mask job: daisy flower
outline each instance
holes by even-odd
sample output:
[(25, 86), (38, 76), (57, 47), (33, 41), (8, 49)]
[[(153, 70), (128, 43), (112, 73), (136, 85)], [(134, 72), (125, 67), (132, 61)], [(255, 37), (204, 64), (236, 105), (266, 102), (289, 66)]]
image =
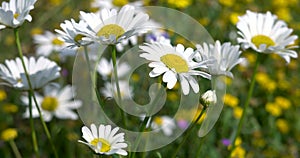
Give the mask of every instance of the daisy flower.
[(108, 10), (110, 9), (104, 9), (99, 12), (95, 14), (91, 13), (80, 12), (80, 18), (85, 21), (88, 25), (88, 30), (77, 30), (81, 33), (86, 36), (98, 41), (102, 44), (116, 44), (121, 42), (122, 40), (127, 39), (132, 36), (142, 32), (149, 28), (148, 23), (149, 16), (142, 12), (135, 13), (135, 7), (127, 5), (122, 7), (119, 12), (114, 9)]
[[(99, 62), (99, 63), (96, 68), (98, 73), (102, 76), (102, 78), (106, 80), (106, 79), (112, 75), (114, 70), (113, 69), (113, 64), (111, 59), (109, 63), (108, 60), (104, 58), (102, 58)], [(129, 65), (128, 64), (124, 62), (125, 63), (118, 64), (117, 63), (118, 68), (117, 66), (118, 72), (118, 78), (124, 77), (127, 73), (131, 70)], [(117, 62), (118, 63), (118, 59)]]
[(124, 135), (126, 134), (122, 133), (117, 133), (119, 129), (119, 127), (112, 129), (111, 125), (100, 125), (98, 129), (97, 128), (95, 124), (91, 124), (90, 128), (86, 127), (88, 126), (83, 126), (81, 130), (83, 135), (82, 136), (85, 140), (86, 142), (79, 140), (79, 142), (88, 145), (95, 153), (108, 155), (117, 154), (125, 156), (127, 156), (127, 151), (121, 148), (125, 148), (128, 146), (125, 142)]
[(76, 51), (66, 48), (66, 46), (65, 42), (59, 39), (58, 35), (53, 33), (49, 31), (46, 31), (45, 34), (39, 35), (33, 35), (34, 43), (37, 44), (37, 49), (36, 51), (37, 55), (48, 56), (53, 52), (62, 52), (60, 53), (68, 52), (72, 52), (74, 53)]
[(34, 2), (35, 4), (36, 0), (10, 0), (10, 2), (9, 3), (5, 2), (2, 2), (2, 6), (0, 8), (0, 29), (6, 28), (7, 27), (16, 28), (22, 25), (26, 19), (29, 23), (32, 19), (33, 18), (29, 15), (30, 9), (31, 11), (34, 7)]
[(291, 35), (293, 30), (288, 28), (285, 22), (277, 19), (277, 16), (273, 15), (269, 12), (265, 13), (266, 14), (252, 12), (248, 10), (245, 15), (239, 17), (239, 20), (237, 24), (237, 28), (239, 29), (238, 33), (241, 37), (236, 40), (241, 44), (243, 49), (251, 48), (256, 51), (260, 53), (274, 53), (279, 55), (286, 60), (288, 64), (290, 61), (290, 57), (297, 58), (297, 52), (289, 49), (294, 48), (298, 48), (295, 46), (291, 46), (298, 37), (297, 35)]
[(82, 20), (79, 21), (79, 23), (77, 23), (72, 19), (70, 20), (65, 20), (64, 23), (61, 23), (60, 26), (62, 30), (55, 29), (56, 32), (60, 35), (59, 39), (65, 42), (67, 46), (68, 47), (73, 48), (83, 46), (84, 46), (94, 43), (90, 39), (79, 33), (77, 30), (83, 30), (88, 31), (88, 25)]
[(156, 77), (163, 74), (163, 79), (162, 77), (163, 82), (167, 83), (167, 88), (172, 89), (175, 85), (179, 79), (183, 93), (183, 94), (187, 95), (190, 90), (190, 85), (196, 94), (199, 92), (199, 86), (196, 80), (192, 75), (198, 75), (208, 79), (211, 77), (208, 73), (198, 70), (194, 69), (201, 68), (206, 68), (206, 64), (209, 60), (198, 63), (194, 62), (193, 59), (196, 54), (192, 48), (185, 49), (183, 45), (179, 44), (175, 47), (169, 44), (155, 43), (150, 44), (146, 43), (144, 44), (146, 45), (138, 47), (146, 52), (140, 54), (140, 57), (144, 58), (150, 61), (149, 66), (154, 69), (149, 73), (149, 77)]
[(176, 128), (176, 124), (173, 118), (172, 118), (168, 116), (163, 116), (159, 117), (157, 116), (153, 118), (153, 120), (151, 124), (151, 128), (155, 130), (160, 130), (165, 134), (163, 135), (170, 136), (174, 133), (173, 132)]
[[(60, 75), (59, 71), (62, 69), (54, 62), (44, 57), (40, 57), (36, 60), (35, 58), (31, 57), (30, 58), (24, 57), (25, 66), (28, 72), (29, 76), (32, 86), (33, 89), (38, 89), (44, 86), (49, 82), (59, 77)], [(5, 60), (5, 65), (1, 64), (0, 65), (0, 78), (7, 82), (9, 85), (15, 88), (23, 90), (29, 90), (29, 86), (24, 71), (21, 60), (20, 58), (16, 58), (15, 60)]]
[[(114, 96), (117, 96), (117, 88), (115, 83), (107, 82), (106, 83), (105, 81), (103, 89), (102, 87), (101, 89), (101, 93), (107, 98), (114, 98)], [(130, 97), (133, 96), (133, 88), (129, 86), (129, 84), (125, 81), (119, 80), (119, 84), (120, 90), (121, 98), (126, 99), (132, 98)]]
[(201, 58), (205, 59), (203, 60), (211, 59), (215, 60), (214, 64), (207, 65), (210, 74), (213, 75), (225, 75), (233, 78), (233, 74), (230, 72), (233, 67), (240, 63), (245, 59), (243, 58), (239, 58), (241, 51), (239, 51), (239, 46), (235, 46), (228, 42), (221, 45), (220, 41), (216, 41), (215, 45), (204, 43), (203, 42), (203, 46), (200, 45), (196, 45), (197, 49), (197, 50), (200, 54)]
[[(81, 101), (77, 100), (73, 100), (73, 96), (74, 92), (71, 87), (72, 86), (68, 85), (61, 89), (60, 88), (59, 86), (58, 86), (49, 85), (44, 88), (44, 96), (39, 95), (41, 94), (35, 93), (35, 94), (38, 104), (41, 110), (42, 115), (45, 121), (48, 122), (52, 120), (53, 116), (60, 119), (70, 119), (74, 120), (79, 119), (77, 115), (73, 110), (78, 108), (82, 105)], [(32, 114), (33, 118), (39, 117), (39, 114), (37, 109), (36, 106), (32, 106)], [(24, 104), (28, 106), (29, 104), (28, 96), (22, 96), (21, 99)], [(30, 118), (29, 111), (29, 107), (28, 107), (25, 112), (23, 116), (26, 118)]]

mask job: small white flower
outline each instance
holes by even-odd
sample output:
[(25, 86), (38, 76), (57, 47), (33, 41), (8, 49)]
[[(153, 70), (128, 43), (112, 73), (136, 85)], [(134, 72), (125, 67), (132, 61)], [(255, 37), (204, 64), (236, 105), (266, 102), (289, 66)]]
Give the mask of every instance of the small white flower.
[(79, 142), (88, 145), (95, 153), (108, 155), (117, 154), (125, 156), (127, 156), (127, 151), (121, 148), (125, 148), (128, 146), (125, 142), (124, 135), (126, 134), (122, 133), (117, 133), (119, 129), (119, 127), (112, 129), (111, 125), (100, 125), (98, 129), (97, 128), (95, 124), (91, 124), (90, 129), (86, 126), (82, 126), (82, 136), (85, 140), (86, 142), (79, 140)]
[[(101, 93), (107, 98), (114, 98), (114, 96), (117, 96), (117, 88), (115, 83), (107, 82), (106, 83), (105, 81), (103, 89), (102, 87), (101, 89)], [(129, 85), (126, 81), (119, 80), (119, 86), (120, 90), (121, 98), (126, 99), (131, 98), (133, 95), (133, 88), (130, 86)]]
[(151, 128), (156, 131), (162, 130), (161, 131), (167, 136), (171, 136), (176, 127), (176, 123), (175, 123), (174, 119), (168, 116), (163, 116), (159, 117), (157, 116), (155, 117), (154, 117), (152, 122), (151, 124)]
[(34, 2), (35, 4), (36, 0), (10, 0), (10, 2), (9, 3), (5, 2), (2, 2), (2, 6), (0, 8), (0, 29), (6, 28), (7, 27), (16, 28), (22, 25), (26, 19), (29, 23), (32, 19), (33, 18), (29, 15), (30, 9), (31, 11), (34, 7)]
[[(111, 59), (109, 63), (108, 60), (104, 58), (102, 58), (99, 62), (98, 66), (97, 67), (97, 71), (105, 80), (113, 74), (114, 72), (112, 60)], [(118, 59), (117, 61), (118, 77), (121, 78), (123, 77), (131, 70), (129, 65), (126, 63), (122, 63), (118, 64)]]
[(220, 41), (216, 41), (215, 45), (204, 43), (203, 42), (203, 46), (199, 45), (196, 45), (197, 49), (197, 50), (200, 54), (201, 57), (205, 60), (210, 59), (214, 59), (215, 63), (208, 65), (207, 66), (211, 75), (225, 75), (233, 78), (233, 74), (230, 72), (233, 67), (240, 63), (244, 60), (243, 58), (239, 58), (241, 51), (239, 51), (239, 46), (230, 45), (232, 44), (228, 42), (227, 42), (221, 45)]
[(88, 25), (88, 30), (76, 30), (86, 36), (92, 38), (90, 39), (98, 41), (102, 44), (116, 44), (121, 42), (122, 40), (127, 39), (132, 36), (145, 31), (145, 30), (149, 29), (148, 25), (148, 21), (149, 17), (148, 15), (142, 12), (135, 13), (135, 7), (127, 5), (122, 7), (119, 12), (117, 10), (113, 9), (110, 10), (105, 8), (98, 13), (94, 14), (95, 13), (90, 13), (80, 12), (80, 18), (85, 21)]
[(209, 90), (207, 91), (203, 94), (201, 96), (202, 100), (206, 103), (207, 103), (207, 105), (211, 103), (215, 104), (217, 102), (217, 98), (215, 90)]
[(198, 75), (210, 79), (211, 76), (207, 73), (200, 70), (194, 70), (200, 68), (206, 68), (206, 64), (209, 60), (198, 63), (194, 62), (193, 59), (196, 54), (192, 48), (185, 49), (183, 45), (179, 44), (175, 47), (169, 44), (155, 43), (150, 44), (147, 43), (139, 48), (146, 52), (140, 54), (140, 58), (141, 57), (151, 61), (148, 66), (154, 69), (149, 73), (149, 77), (156, 77), (163, 74), (163, 82), (167, 82), (167, 88), (172, 89), (175, 85), (179, 79), (183, 93), (183, 94), (188, 95), (191, 86), (195, 93), (199, 93), (199, 87), (198, 83), (194, 77), (191, 76)]
[[(52, 120), (53, 116), (60, 119), (70, 119), (74, 120), (78, 119), (78, 117), (76, 113), (71, 110), (73, 110), (78, 108), (82, 105), (81, 101), (77, 100), (73, 100), (73, 96), (74, 92), (72, 91), (72, 87), (69, 85), (61, 89), (59, 87), (51, 85), (49, 85), (44, 88), (44, 96), (42, 96), (37, 93), (35, 93), (38, 104), (41, 110), (42, 115), (45, 121), (48, 122)], [(32, 114), (33, 118), (38, 117), (39, 117), (39, 113), (36, 107), (37, 106), (32, 106)], [(22, 96), (21, 98), (22, 102), (28, 106), (30, 104), (29, 103), (28, 96)], [(29, 107), (27, 107), (26, 112), (25, 110), (24, 116), (25, 118), (29, 118)], [(32, 99), (32, 104), (34, 105), (34, 103)]]
[(85, 37), (85, 36), (81, 34), (76, 30), (84, 30), (88, 31), (88, 25), (82, 20), (77, 23), (72, 19), (69, 21), (70, 20), (65, 20), (64, 23), (61, 23), (60, 26), (63, 31), (56, 29), (55, 31), (60, 34), (60, 39), (66, 43), (68, 47), (72, 48), (76, 47), (85, 46), (90, 44), (94, 42), (90, 40), (91, 39)]
[[(28, 72), (29, 76), (32, 86), (33, 89), (38, 89), (44, 86), (49, 82), (59, 77), (60, 75), (59, 71), (62, 69), (54, 62), (44, 57), (40, 57), (36, 60), (35, 58), (31, 57), (30, 58), (24, 57), (25, 66)], [(0, 65), (0, 78), (7, 82), (9, 85), (15, 88), (23, 90), (29, 90), (29, 86), (24, 71), (21, 60), (20, 58), (16, 58), (15, 60), (5, 60), (5, 65), (1, 64)]]
[(37, 51), (36, 49), (37, 55), (48, 56), (53, 52), (57, 52), (61, 53), (68, 52), (74, 52), (74, 50), (68, 49), (67, 50), (65, 42), (59, 39), (58, 35), (53, 33), (49, 31), (46, 31), (45, 34), (39, 35), (33, 35), (34, 43), (37, 44)]
[(297, 52), (289, 49), (294, 48), (298, 48), (295, 46), (291, 46), (298, 37), (297, 35), (291, 35), (293, 30), (288, 28), (286, 22), (279, 20), (277, 20), (277, 16), (273, 15), (269, 12), (265, 13), (266, 14), (252, 12), (248, 10), (245, 15), (239, 17), (239, 22), (237, 23), (237, 27), (239, 30), (238, 34), (242, 36), (236, 40), (241, 44), (243, 49), (251, 48), (256, 51), (260, 53), (275, 53), (279, 55), (283, 58), (289, 63), (290, 61), (290, 57), (294, 58), (298, 58)]

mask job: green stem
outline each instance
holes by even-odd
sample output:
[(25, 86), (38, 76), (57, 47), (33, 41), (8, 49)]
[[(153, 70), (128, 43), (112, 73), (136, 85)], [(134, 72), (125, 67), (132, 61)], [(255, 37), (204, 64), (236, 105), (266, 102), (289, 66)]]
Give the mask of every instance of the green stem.
[(31, 94), (28, 90), (29, 109), (30, 119), (31, 134), (33, 143), (33, 145), (34, 151), (36, 156), (39, 157), (40, 157), (39, 154), (39, 150), (38, 148), (36, 135), (35, 130), (34, 123), (32, 115), (32, 103), (31, 98)]
[(172, 157), (175, 158), (176, 158), (177, 154), (187, 139), (188, 137), (191, 133), (191, 132), (194, 128), (203, 115), (207, 108), (207, 105), (204, 105), (200, 113), (197, 117), (195, 121), (193, 122), (191, 126), (188, 126), (190, 127), (186, 130), (185, 134), (186, 133), (183, 139), (175, 151)]
[(255, 84), (255, 79), (259, 65), (260, 61), (260, 56), (261, 56), (258, 52), (257, 57), (253, 73), (251, 80), (250, 86), (247, 97), (243, 110), (242, 115), (239, 121), (237, 130), (234, 136), (231, 145), (232, 143), (232, 148), (230, 150), (230, 156), (231, 154), (236, 146), (235, 147), (235, 142), (241, 131), (242, 126), (244, 121), (245, 116), (247, 112), (247, 110), (249, 106), (250, 101), (252, 96)]
[(100, 96), (99, 91), (97, 89), (97, 76), (96, 71), (93, 71), (93, 68), (92, 70), (90, 60), (88, 54), (88, 50), (87, 46), (83, 46), (84, 48), (84, 55), (87, 62), (88, 72), (89, 70), (89, 75), (92, 85), (91, 85), (93, 88), (95, 92), (95, 94), (93, 94), (92, 98), (94, 99), (98, 99), (97, 100), (100, 106), (104, 104), (103, 103)]
[(206, 137), (202, 137), (199, 145), (198, 150), (197, 148), (196, 158), (199, 158), (200, 157), (201, 149), (204, 143)]
[(90, 78), (92, 81), (92, 73), (91, 64), (89, 60), (88, 51), (87, 46), (83, 46), (84, 48), (84, 54), (88, 65), (89, 75), (90, 73)]
[(15, 140), (10, 140), (9, 143), (13, 151), (16, 158), (22, 158), (22, 157), (14, 141)]
[(51, 136), (43, 118), (41, 111), (37, 102), (35, 94), (33, 89), (32, 86), (28, 71), (27, 71), (23, 56), (22, 50), (21, 48), (21, 44), (18, 31), (18, 28), (15, 28), (14, 30), (15, 40), (16, 38), (16, 43), (19, 55), (21, 59), (22, 64), (27, 81), (29, 87), (29, 91), (33, 97), (36, 107), (38, 111), (39, 115), (41, 121), (47, 137), (51, 145), (56, 158), (58, 158), (56, 150), (51, 138)]
[[(119, 85), (118, 72), (116, 60), (116, 46), (114, 45), (112, 45), (112, 59), (113, 63), (114, 77), (116, 84), (117, 92), (118, 100), (118, 104), (121, 104), (118, 106), (122, 106), (121, 103), (121, 94)], [(125, 126), (127, 125), (126, 113), (121, 109), (120, 108), (121, 112), (121, 115), (124, 127)], [(114, 88), (113, 89), (114, 91)]]
[[(147, 121), (148, 123), (151, 117), (149, 116), (148, 116), (146, 117), (145, 118), (140, 126), (139, 130), (139, 134), (137, 138), (135, 143), (134, 144), (134, 150), (136, 150), (140, 142), (142, 136), (142, 132), (145, 130), (147, 123)], [(158, 102), (158, 97), (161, 97), (162, 94), (160, 94), (164, 91), (160, 90), (159, 91), (157, 95), (156, 95), (154, 100), (152, 104), (153, 105), (156, 105), (157, 100)], [(128, 157), (132, 158), (136, 158), (135, 157), (136, 152), (134, 152)], [(149, 112), (149, 114), (152, 112), (152, 108), (151, 108)], [(161, 78), (159, 76), (158, 80), (159, 82)], [(166, 91), (166, 88), (163, 90)], [(151, 106), (153, 107), (155, 106)]]

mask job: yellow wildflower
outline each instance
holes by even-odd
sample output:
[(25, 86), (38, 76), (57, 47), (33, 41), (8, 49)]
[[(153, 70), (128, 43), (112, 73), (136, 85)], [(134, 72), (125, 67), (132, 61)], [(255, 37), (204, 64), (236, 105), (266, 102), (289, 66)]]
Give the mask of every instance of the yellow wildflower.
[(233, 115), (236, 119), (240, 119), (242, 115), (243, 111), (243, 108), (236, 106), (238, 107), (234, 107), (233, 111)]
[(167, 98), (171, 101), (176, 101), (178, 99), (178, 95), (177, 92), (171, 91), (169, 92), (168, 93)]
[(272, 115), (276, 117), (280, 116), (282, 113), (282, 109), (277, 104), (273, 103), (267, 103), (265, 106), (266, 111), (270, 113)]
[(277, 87), (277, 83), (275, 81), (271, 80), (269, 80), (269, 81), (262, 85), (261, 86), (269, 92), (274, 92), (274, 91)]
[(17, 130), (14, 128), (7, 128), (9, 129), (4, 129), (6, 130), (2, 131), (1, 135), (1, 139), (5, 141), (9, 141), (15, 139), (16, 138), (18, 134), (17, 135)]
[(190, 0), (179, 0), (181, 1), (175, 0), (167, 0), (168, 5), (172, 6), (176, 8), (182, 9), (186, 8), (191, 5), (192, 1)]
[(282, 119), (278, 119), (277, 121), (276, 119), (276, 125), (280, 132), (285, 134), (289, 132), (290, 129), (289, 128), (288, 122), (286, 120)]
[(40, 28), (36, 27), (37, 28), (32, 28), (30, 32), (31, 36), (36, 35), (42, 34), (43, 32), (44, 31)]
[(238, 105), (239, 101), (240, 100), (236, 97), (229, 94), (225, 94), (224, 97), (224, 104), (229, 106), (232, 107), (236, 107)]
[(232, 14), (231, 12), (229, 19), (230, 17), (230, 21), (233, 25), (237, 25), (236, 24), (238, 21), (238, 16), (240, 16), (240, 14), (235, 12), (233, 12)]
[(251, 64), (255, 63), (256, 59), (256, 57), (254, 53), (248, 53), (250, 52), (244, 54), (244, 55), (248, 62)]
[(269, 78), (267, 74), (263, 72), (259, 72), (257, 73), (255, 78), (259, 85), (260, 84), (262, 85), (268, 82), (269, 80)]
[(279, 96), (275, 98), (275, 103), (283, 109), (289, 109), (291, 106), (291, 101), (283, 97)]
[(219, 0), (219, 3), (225, 6), (229, 7), (233, 6), (234, 3), (235, 5), (235, 0)]
[(51, 5), (58, 6), (62, 4), (62, 0), (49, 0), (49, 2)]
[(1, 89), (0, 90), (0, 101), (1, 101), (5, 100), (7, 96), (5, 91)]
[(18, 112), (18, 106), (14, 104), (5, 104), (2, 106), (2, 110), (7, 113), (14, 113)]
[(201, 25), (206, 26), (210, 23), (210, 19), (206, 17), (204, 17), (200, 19), (199, 22)]
[(244, 148), (240, 146), (237, 146), (232, 152), (230, 156), (232, 158), (245, 158), (245, 156), (246, 152)]
[(284, 7), (285, 8), (280, 8), (274, 13), (279, 16), (278, 17), (278, 18), (283, 20), (287, 22), (290, 22), (292, 18), (290, 12), (288, 8)]

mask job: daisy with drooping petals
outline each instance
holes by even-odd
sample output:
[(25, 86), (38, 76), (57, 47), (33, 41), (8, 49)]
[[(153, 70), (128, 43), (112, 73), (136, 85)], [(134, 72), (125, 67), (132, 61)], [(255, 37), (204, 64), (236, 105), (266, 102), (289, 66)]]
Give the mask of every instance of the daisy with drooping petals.
[(207, 65), (210, 74), (213, 75), (225, 75), (233, 78), (233, 74), (230, 71), (233, 67), (240, 63), (244, 60), (243, 58), (239, 58), (241, 51), (239, 51), (239, 46), (230, 45), (232, 44), (228, 42), (227, 42), (221, 45), (220, 41), (216, 41), (215, 45), (204, 43), (203, 42), (203, 46), (199, 45), (196, 45), (197, 49), (197, 50), (200, 54), (200, 57), (204, 59), (205, 60), (209, 59), (213, 59), (215, 60), (214, 64)]
[(58, 52), (64, 54), (69, 54), (69, 52), (73, 52), (75, 51), (67, 48), (65, 42), (59, 39), (58, 35), (55, 34), (49, 31), (46, 31), (45, 34), (39, 35), (40, 34), (36, 35), (33, 36), (34, 42), (36, 45), (37, 43), (37, 49), (36, 51), (37, 55), (48, 56), (53, 52)]
[(9, 3), (5, 2), (2, 2), (2, 6), (0, 8), (0, 29), (6, 28), (7, 27), (16, 28), (22, 25), (26, 19), (29, 23), (32, 19), (33, 18), (29, 15), (30, 9), (31, 11), (34, 7), (34, 2), (35, 4), (36, 0), (10, 0), (10, 2)]
[(155, 43), (149, 44), (147, 43), (139, 48), (146, 52), (140, 54), (140, 57), (144, 58), (150, 61), (149, 66), (154, 69), (149, 73), (149, 77), (156, 77), (163, 74), (162, 80), (167, 83), (167, 88), (172, 89), (175, 85), (179, 79), (183, 93), (186, 95), (189, 93), (191, 86), (195, 93), (199, 93), (199, 86), (196, 80), (192, 75), (198, 75), (208, 79), (210, 79), (210, 74), (199, 70), (194, 69), (201, 68), (206, 68), (206, 64), (210, 61), (208, 60), (197, 63), (192, 60), (196, 54), (192, 48), (185, 49), (183, 45), (179, 44), (175, 47), (170, 44)]
[(61, 23), (60, 26), (63, 29), (61, 30), (55, 29), (56, 32), (61, 36), (58, 38), (65, 42), (68, 47), (72, 48), (77, 47), (84, 46), (94, 43), (90, 39), (85, 37), (85, 36), (81, 34), (76, 30), (87, 30), (88, 25), (82, 20), (77, 23), (72, 19), (70, 20), (65, 20), (64, 23)]
[[(24, 57), (25, 66), (27, 70), (32, 86), (33, 89), (38, 89), (44, 86), (49, 82), (59, 77), (61, 68), (54, 62), (44, 57), (40, 57), (36, 60), (35, 58), (31, 57), (30, 58)], [(1, 64), (0, 65), (0, 78), (7, 82), (9, 85), (15, 88), (23, 90), (29, 90), (29, 86), (24, 71), (21, 60), (20, 58), (16, 58), (15, 60), (5, 60), (5, 65)]]
[(254, 50), (261, 53), (275, 53), (279, 55), (283, 58), (289, 63), (290, 61), (290, 57), (297, 58), (297, 52), (289, 49), (293, 48), (298, 48), (295, 46), (291, 46), (298, 37), (297, 35), (291, 35), (293, 30), (288, 28), (286, 22), (279, 20), (277, 20), (277, 16), (273, 15), (269, 12), (265, 13), (266, 14), (252, 12), (248, 10), (245, 15), (239, 17), (239, 20), (237, 24), (237, 28), (240, 29), (238, 33), (241, 37), (237, 39), (244, 49), (252, 48)]
[(98, 129), (95, 124), (91, 124), (90, 129), (86, 126), (82, 126), (82, 136), (85, 140), (86, 142), (79, 140), (79, 142), (88, 145), (95, 153), (108, 155), (117, 154), (125, 156), (127, 156), (127, 152), (123, 149), (121, 148), (127, 148), (127, 144), (123, 141), (125, 141), (124, 137), (124, 133), (117, 133), (119, 129), (119, 127), (112, 129), (111, 125), (100, 125)]
[(125, 5), (127, 6), (122, 7), (119, 12), (114, 9), (108, 10), (110, 9), (104, 9), (99, 12), (95, 14), (91, 13), (80, 12), (80, 18), (85, 21), (89, 25), (88, 30), (77, 30), (81, 33), (86, 36), (98, 41), (102, 44), (116, 44), (121, 42), (122, 40), (127, 39), (132, 36), (145, 31), (145, 30), (149, 29), (148, 25), (148, 21), (149, 17), (146, 13), (140, 12), (136, 13), (134, 6)]
[[(44, 96), (42, 96), (37, 93), (35, 94), (38, 104), (40, 107), (42, 115), (45, 121), (48, 122), (52, 120), (53, 116), (60, 119), (70, 119), (74, 120), (78, 119), (78, 117), (76, 113), (71, 110), (73, 110), (78, 108), (82, 105), (81, 101), (77, 100), (73, 100), (73, 95), (74, 93), (71, 86), (69, 85), (61, 89), (60, 88), (59, 86), (58, 86), (49, 85), (44, 88)], [(32, 106), (32, 118), (39, 117), (39, 115), (38, 111), (36, 107), (36, 106)], [(29, 101), (27, 96), (20, 97), (24, 104), (29, 105)], [(29, 109), (28, 107), (24, 114), (25, 119), (30, 117), (29, 113)]]

